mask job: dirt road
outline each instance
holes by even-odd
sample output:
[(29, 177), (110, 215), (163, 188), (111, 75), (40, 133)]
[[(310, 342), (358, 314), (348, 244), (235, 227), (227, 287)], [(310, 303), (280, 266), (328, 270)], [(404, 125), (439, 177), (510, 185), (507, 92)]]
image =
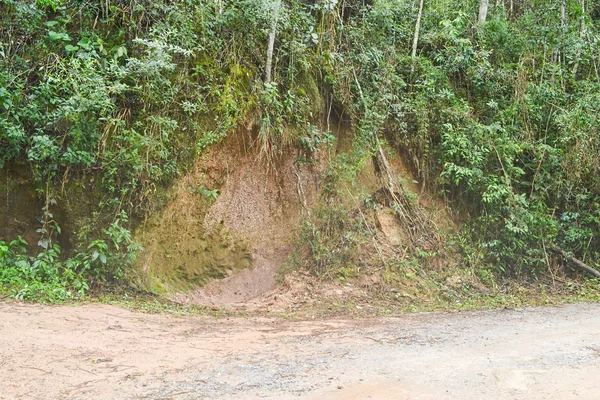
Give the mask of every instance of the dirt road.
[(216, 320), (206, 317), (179, 318), (162, 315), (140, 314), (110, 306), (49, 307), (0, 302), (0, 399), (395, 399), (600, 399), (600, 304), (578, 304), (561, 307), (471, 313), (410, 315), (397, 318), (293, 321), (268, 318), (241, 318)]

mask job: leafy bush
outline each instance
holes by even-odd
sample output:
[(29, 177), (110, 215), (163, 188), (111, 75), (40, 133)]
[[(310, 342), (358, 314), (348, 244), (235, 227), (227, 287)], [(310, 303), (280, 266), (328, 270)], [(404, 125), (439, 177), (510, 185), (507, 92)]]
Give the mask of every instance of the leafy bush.
[(132, 242), (130, 232), (122, 226), (121, 222), (127, 222), (127, 216), (123, 213), (104, 231), (105, 239), (98, 239), (91, 242), (84, 251), (78, 252), (66, 259), (61, 259), (61, 247), (51, 241), (52, 233), (42, 228), (40, 230), (43, 236), (39, 243), (40, 251), (34, 256), (28, 256), (27, 242), (21, 238), (8, 242), (0, 241), (0, 283), (8, 289), (15, 298), (23, 300), (40, 300), (54, 303), (83, 297), (92, 286), (97, 288), (108, 281), (112, 282), (122, 277), (125, 269), (135, 260), (136, 253), (141, 249), (139, 245)]

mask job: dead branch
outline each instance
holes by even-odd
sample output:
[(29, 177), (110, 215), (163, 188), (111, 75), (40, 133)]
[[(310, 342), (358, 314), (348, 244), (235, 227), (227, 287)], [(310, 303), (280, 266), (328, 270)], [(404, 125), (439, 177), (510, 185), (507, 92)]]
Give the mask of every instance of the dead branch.
[(558, 254), (572, 264), (584, 270), (598, 278), (600, 278), (600, 272), (593, 268), (589, 266), (580, 260), (570, 255), (564, 250), (557, 245), (553, 245), (550, 249), (554, 252)]

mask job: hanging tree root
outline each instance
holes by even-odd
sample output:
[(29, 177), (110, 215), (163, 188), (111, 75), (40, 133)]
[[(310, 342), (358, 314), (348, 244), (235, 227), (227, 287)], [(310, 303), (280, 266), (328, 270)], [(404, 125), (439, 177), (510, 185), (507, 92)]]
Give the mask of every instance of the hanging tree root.
[(431, 220), (420, 206), (407, 197), (401, 185), (396, 185), (392, 172), (383, 149), (377, 137), (378, 154), (373, 157), (376, 172), (380, 177), (384, 186), (382, 189), (390, 204), (394, 204), (399, 220), (405, 225), (414, 245), (424, 241), (432, 248), (437, 248), (440, 242), (440, 239), (437, 234), (437, 229)]
[(600, 278), (600, 272), (584, 263), (578, 259), (574, 257), (569, 255), (568, 253), (558, 246), (554, 245), (551, 248), (552, 251), (558, 254), (568, 261), (572, 264), (584, 270), (598, 278)]

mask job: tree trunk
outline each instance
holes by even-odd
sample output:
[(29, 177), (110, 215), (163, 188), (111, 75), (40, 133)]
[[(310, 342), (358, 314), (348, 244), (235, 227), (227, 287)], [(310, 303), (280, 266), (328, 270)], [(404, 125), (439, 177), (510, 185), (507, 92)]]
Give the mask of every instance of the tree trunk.
[(266, 70), (266, 75), (265, 82), (269, 84), (272, 80), (272, 62), (274, 47), (275, 36), (276, 26), (276, 22), (272, 28), (269, 34), (269, 40), (267, 53)]
[(420, 0), (418, 13), (415, 28), (413, 44), (412, 51), (412, 58), (416, 57), (418, 43), (420, 27), (422, 13), (424, 2), (424, 0)]
[[(585, 37), (586, 26), (585, 23), (585, 0), (581, 0), (581, 14), (582, 12), (581, 18), (579, 34), (579, 37), (580, 41), (583, 41)], [(573, 74), (573, 78), (576, 79), (576, 77), (579, 65), (579, 59), (581, 54), (580, 47), (578, 47), (576, 59), (572, 74)]]
[(480, 3), (478, 18), (479, 23), (482, 24), (486, 22), (487, 15), (488, 9), (488, 0), (481, 0)]
[(272, 61), (273, 57), (274, 45), (276, 34), (281, 4), (281, 0), (277, 0), (279, 1), (274, 2), (273, 13), (273, 20), (271, 30), (269, 33), (269, 39), (267, 53), (266, 68), (266, 72), (265, 83), (270, 83), (272, 80)]

